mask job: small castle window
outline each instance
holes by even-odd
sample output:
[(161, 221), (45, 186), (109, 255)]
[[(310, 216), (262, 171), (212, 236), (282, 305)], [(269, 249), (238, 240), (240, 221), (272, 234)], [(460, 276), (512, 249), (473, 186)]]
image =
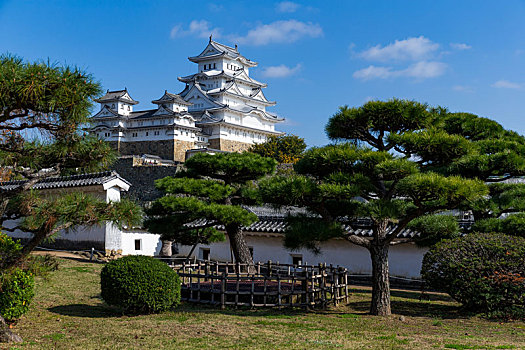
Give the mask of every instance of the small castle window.
[(130, 106), (127, 106), (127, 110), (130, 111)]
[(214, 63), (213, 66), (214, 70), (216, 67), (216, 63)]
[(145, 136), (149, 136), (149, 133), (147, 131)]

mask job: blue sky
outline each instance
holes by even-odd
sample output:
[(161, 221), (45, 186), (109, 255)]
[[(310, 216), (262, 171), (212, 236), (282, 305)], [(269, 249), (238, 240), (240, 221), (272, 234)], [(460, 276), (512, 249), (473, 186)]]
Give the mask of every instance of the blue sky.
[(254, 78), (267, 82), (266, 96), (278, 104), (271, 109), (288, 120), (278, 129), (304, 137), (309, 145), (321, 145), (328, 142), (324, 132), (326, 121), (342, 105), (359, 106), (371, 99), (405, 98), (447, 107), (453, 111), (465, 111), (495, 119), (506, 127), (525, 134), (525, 1), (310, 1), (306, 2), (206, 1), (0, 1), (0, 53), (10, 52), (30, 60), (45, 59), (80, 66), (95, 76), (106, 89), (128, 88), (132, 97), (141, 102), (137, 107), (143, 109), (152, 108), (150, 101), (161, 96), (164, 91), (179, 92), (184, 88), (176, 77), (194, 73), (197, 67), (186, 59), (201, 52), (211, 32), (217, 41), (232, 45), (237, 43), (242, 54), (260, 64), (250, 72)]

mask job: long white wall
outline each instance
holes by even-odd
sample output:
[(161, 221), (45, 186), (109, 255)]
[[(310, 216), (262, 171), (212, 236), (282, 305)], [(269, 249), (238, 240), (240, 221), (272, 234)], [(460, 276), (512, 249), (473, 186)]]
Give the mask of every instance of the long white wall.
[[(340, 239), (331, 240), (322, 244), (321, 254), (316, 255), (307, 250), (291, 251), (284, 248), (281, 237), (263, 237), (246, 235), (248, 246), (253, 248), (254, 261), (265, 262), (269, 260), (282, 263), (292, 263), (292, 256), (301, 254), (303, 263), (316, 265), (320, 263), (324, 263), (343, 266), (349, 269), (350, 274), (372, 274), (371, 260), (368, 250)], [(390, 272), (392, 276), (411, 278), (419, 278), (422, 260), (427, 249), (417, 247), (415, 244), (408, 243), (391, 247), (389, 256)], [(202, 248), (210, 250), (210, 259), (230, 262), (231, 256), (229, 241), (214, 243), (210, 245), (198, 245), (193, 255), (198, 258), (202, 258)], [(189, 246), (181, 246), (179, 250), (180, 255), (187, 255), (192, 247)]]

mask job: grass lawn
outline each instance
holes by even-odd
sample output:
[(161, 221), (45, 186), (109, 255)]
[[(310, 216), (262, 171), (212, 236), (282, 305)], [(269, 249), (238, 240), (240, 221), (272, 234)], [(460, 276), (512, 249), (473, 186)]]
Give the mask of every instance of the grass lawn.
[(99, 264), (62, 259), (60, 269), (52, 273), (45, 279), (37, 278), (36, 294), (31, 309), (14, 328), (26, 342), (9, 348), (14, 349), (42, 348), (47, 349), (186, 349), (216, 348), (295, 349), (331, 349), (335, 348), (362, 349), (525, 349), (525, 322), (500, 323), (462, 314), (457, 304), (444, 295), (430, 294), (430, 300), (419, 301), (419, 292), (392, 291), (392, 308), (395, 315), (388, 317), (374, 317), (366, 314), (369, 305), (370, 295), (368, 288), (357, 287), (353, 289), (349, 305), (328, 311), (306, 312), (299, 310), (219, 310), (207, 307), (184, 304), (175, 311), (162, 314), (130, 317), (122, 315), (119, 311), (104, 304), (100, 297), (99, 274), (103, 265)]

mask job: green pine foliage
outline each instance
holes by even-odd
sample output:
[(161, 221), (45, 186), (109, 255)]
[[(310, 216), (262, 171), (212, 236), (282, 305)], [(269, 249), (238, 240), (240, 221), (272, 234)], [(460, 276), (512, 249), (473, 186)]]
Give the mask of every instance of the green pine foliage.
[(31, 190), (32, 185), (39, 181), (56, 176), (105, 170), (117, 156), (107, 143), (85, 132), (89, 123), (94, 99), (102, 93), (100, 84), (89, 74), (76, 67), (64, 66), (47, 62), (26, 62), (18, 56), (1, 55), (0, 63), (0, 180), (25, 180), (24, 184), (12, 191), (0, 191), (0, 227), (7, 220), (17, 220), (19, 226), (9, 229), (18, 229), (34, 234), (31, 238), (9, 263), (3, 263), (3, 269), (18, 264), (39, 244), (61, 230), (71, 230), (80, 225), (95, 225), (109, 220), (120, 226), (132, 226), (140, 223), (141, 211), (137, 205), (128, 201), (109, 203), (84, 193), (55, 193), (43, 195), (39, 192)]
[(268, 157), (274, 159), (280, 163), (296, 163), (302, 156), (306, 148), (306, 144), (303, 138), (301, 138), (295, 135), (285, 135), (275, 136), (271, 135), (264, 143), (255, 144), (249, 148), (249, 152), (258, 154), (264, 157)]
[[(257, 220), (257, 215), (243, 208), (242, 204), (253, 203), (256, 197), (254, 181), (274, 171), (276, 164), (276, 160), (251, 153), (225, 153), (213, 155), (202, 153), (194, 156), (185, 162), (186, 170), (176, 177), (168, 177), (156, 181), (156, 187), (165, 192), (166, 196), (157, 199), (146, 212), (148, 216), (144, 226), (151, 232), (161, 234), (163, 238), (173, 240), (179, 243), (193, 245), (200, 243), (207, 243), (219, 240), (224, 240), (224, 235), (217, 231), (213, 227), (220, 224), (225, 226), (230, 238), (236, 236), (242, 226), (248, 226)], [(236, 245), (233, 249), (237, 261), (244, 262), (250, 255), (247, 247), (241, 253)], [(188, 226), (192, 222), (203, 218), (207, 221), (198, 227)]]
[(408, 224), (407, 228), (417, 232), (421, 235), (415, 239), (416, 243), (420, 246), (431, 246), (444, 239), (451, 239), (461, 237), (460, 229), (457, 218), (451, 215), (426, 215), (415, 219)]
[(147, 256), (127, 256), (107, 263), (101, 271), (101, 296), (106, 303), (119, 307), (126, 312), (139, 314), (146, 313), (156, 313), (166, 311), (180, 303), (180, 294), (181, 284), (180, 279), (173, 269), (163, 262)]
[(450, 240), (445, 240), (435, 245), (424, 257), (421, 275), (430, 287), (447, 293), (460, 302), (468, 309), (477, 312), (485, 312), (499, 317), (512, 318), (525, 318), (525, 239), (520, 237), (513, 237), (502, 234), (470, 234), (466, 236)]

